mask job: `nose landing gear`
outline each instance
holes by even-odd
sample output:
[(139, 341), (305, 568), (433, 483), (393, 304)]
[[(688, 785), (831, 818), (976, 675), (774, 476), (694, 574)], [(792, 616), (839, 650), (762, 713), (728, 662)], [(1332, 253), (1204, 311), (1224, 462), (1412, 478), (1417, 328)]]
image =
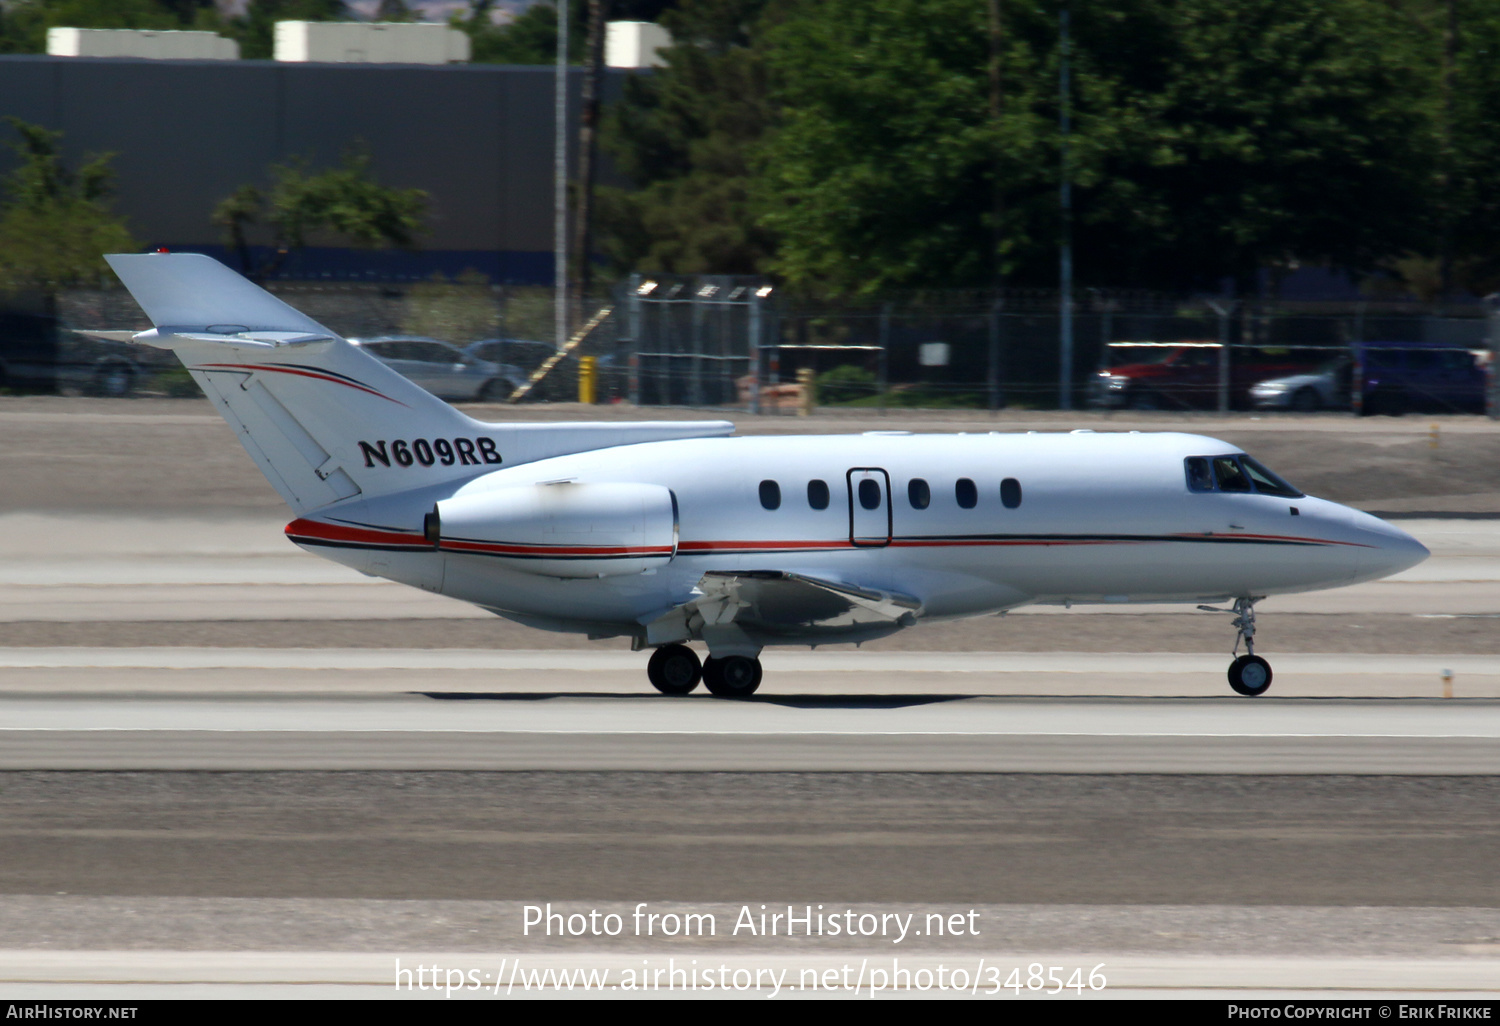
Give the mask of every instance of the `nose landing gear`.
[[(1227, 610), (1204, 605), (1197, 607), (1207, 611), (1234, 613), (1234, 618), (1230, 624), (1237, 629), (1237, 638), (1232, 652), (1236, 657), (1229, 667), (1227, 677), (1232, 690), (1241, 695), (1252, 697), (1261, 695), (1269, 689), (1272, 681), (1272, 669), (1266, 660), (1254, 654), (1255, 616), (1254, 605), (1259, 599), (1243, 597), (1235, 600), (1233, 607)], [(1247, 654), (1237, 655), (1241, 639), (1245, 643)]]

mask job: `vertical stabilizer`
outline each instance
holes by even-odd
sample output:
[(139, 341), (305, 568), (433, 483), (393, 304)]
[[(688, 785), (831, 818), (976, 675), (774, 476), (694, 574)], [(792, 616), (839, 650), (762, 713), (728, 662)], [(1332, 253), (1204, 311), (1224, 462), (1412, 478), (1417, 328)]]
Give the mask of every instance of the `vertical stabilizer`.
[(105, 257), (156, 327), (135, 337), (135, 341), (173, 350), (237, 434), (250, 456), (292, 509), (299, 515), (336, 503), (465, 480), (480, 474), (553, 456), (639, 442), (729, 434), (734, 426), (726, 422), (489, 424), (470, 418), (217, 261), (204, 255), (155, 253)]

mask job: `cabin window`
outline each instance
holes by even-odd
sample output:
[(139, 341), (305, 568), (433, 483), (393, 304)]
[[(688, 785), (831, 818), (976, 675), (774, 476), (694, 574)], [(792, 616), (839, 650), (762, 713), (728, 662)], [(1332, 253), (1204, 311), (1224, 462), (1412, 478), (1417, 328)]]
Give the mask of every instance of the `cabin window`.
[(965, 509), (973, 509), (978, 503), (978, 490), (973, 479), (963, 478), (957, 481), (955, 485), (955, 496), (958, 506)]
[(768, 510), (777, 510), (781, 503), (781, 495), (779, 484), (773, 480), (763, 480), (759, 486), (759, 497), (761, 505)]
[(929, 484), (923, 479), (912, 479), (908, 485), (908, 498), (910, 506), (914, 509), (926, 509), (930, 504), (931, 496)]
[(858, 483), (858, 496), (861, 506), (867, 510), (875, 510), (881, 507), (881, 488), (875, 480), (866, 477)]
[(807, 486), (807, 500), (810, 507), (815, 510), (823, 510), (829, 507), (830, 499), (830, 492), (829, 487), (825, 481), (816, 479), (809, 482)]
[(1002, 480), (1000, 487), (1000, 495), (1002, 503), (1005, 508), (1012, 509), (1018, 508), (1022, 501), (1022, 490), (1019, 481), (1013, 478), (1007, 478)]

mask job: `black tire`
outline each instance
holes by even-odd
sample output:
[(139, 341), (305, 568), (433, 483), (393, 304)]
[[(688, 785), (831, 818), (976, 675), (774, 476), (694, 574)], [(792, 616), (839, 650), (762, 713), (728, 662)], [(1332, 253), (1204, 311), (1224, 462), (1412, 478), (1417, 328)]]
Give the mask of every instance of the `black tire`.
[(674, 644), (660, 647), (652, 655), (647, 667), (648, 677), (653, 686), (664, 695), (686, 695), (696, 687), (702, 676), (702, 669), (698, 655), (686, 646)]
[(1322, 406), (1321, 398), (1316, 389), (1309, 387), (1303, 387), (1293, 394), (1291, 401), (1292, 410), (1299, 413), (1311, 413), (1319, 411)]
[(95, 370), (91, 385), (92, 394), (105, 397), (120, 398), (130, 395), (134, 388), (135, 376), (131, 368), (118, 364), (107, 364)]
[(501, 403), (506, 401), (514, 390), (505, 380), (496, 378), (486, 382), (482, 387), (478, 395), (480, 401), (488, 403)]
[(1261, 657), (1246, 654), (1234, 660), (1228, 671), (1228, 678), (1231, 688), (1237, 693), (1244, 696), (1253, 697), (1263, 694), (1269, 689), (1272, 681), (1272, 672), (1269, 663)]
[(1156, 411), (1162, 409), (1163, 405), (1160, 398), (1156, 393), (1149, 391), (1143, 391), (1131, 395), (1127, 404), (1129, 409), (1139, 411)]
[(721, 658), (709, 658), (703, 665), (703, 683), (714, 696), (725, 698), (736, 698), (747, 697), (756, 691), (762, 679), (762, 668), (758, 659), (741, 656), (729, 656)]

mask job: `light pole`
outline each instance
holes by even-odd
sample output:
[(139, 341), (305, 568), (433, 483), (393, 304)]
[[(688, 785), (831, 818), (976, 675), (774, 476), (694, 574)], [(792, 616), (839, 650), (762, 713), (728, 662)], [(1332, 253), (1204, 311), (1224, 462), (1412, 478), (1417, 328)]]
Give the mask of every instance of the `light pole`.
[(555, 91), (554, 194), (554, 290), (555, 348), (561, 352), (568, 340), (567, 193), (568, 12), (569, 0), (555, 0), (557, 13), (557, 41)]
[(1060, 179), (1060, 211), (1061, 223), (1060, 272), (1060, 410), (1072, 410), (1071, 384), (1073, 355), (1073, 333), (1072, 310), (1073, 272), (1071, 239), (1072, 208), (1068, 145), (1070, 129), (1070, 62), (1069, 9), (1068, 0), (1062, 0), (1059, 18), (1059, 38), (1060, 54), (1059, 77)]

